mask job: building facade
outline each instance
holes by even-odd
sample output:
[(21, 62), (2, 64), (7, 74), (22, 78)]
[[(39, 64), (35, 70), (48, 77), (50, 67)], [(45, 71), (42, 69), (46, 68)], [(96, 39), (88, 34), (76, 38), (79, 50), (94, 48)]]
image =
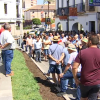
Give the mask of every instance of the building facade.
[[(89, 6), (89, 0), (69, 0), (69, 2), (68, 4), (68, 0), (56, 0), (56, 12), (55, 16), (56, 14), (55, 22), (56, 26), (56, 30), (58, 29), (59, 23), (62, 27), (63, 32), (64, 31), (68, 31), (69, 29), (69, 31), (74, 30), (77, 32), (78, 30), (91, 31), (99, 32), (100, 30), (100, 6)], [(70, 16), (70, 12), (69, 12), (68, 8), (77, 8), (77, 16)], [(65, 20), (63, 16), (61, 20), (61, 18), (62, 14), (61, 16), (62, 13), (65, 17), (66, 15)], [(69, 18), (69, 25), (68, 22), (68, 16)], [(76, 11), (72, 12), (75, 13), (75, 12)], [(64, 12), (65, 14), (65, 15), (63, 14)]]
[(25, 10), (33, 6), (37, 5), (37, 0), (23, 0), (23, 8), (25, 8)]
[[(33, 18), (37, 18), (41, 19), (47, 17), (48, 17), (48, 5), (37, 5), (35, 6), (34, 6), (30, 8), (29, 9), (24, 11), (25, 20), (32, 20)], [(54, 17), (55, 5), (49, 5), (49, 17), (53, 19)], [(45, 16), (45, 14), (46, 14), (46, 15)]]
[(15, 35), (16, 27), (17, 23), (19, 23), (22, 30), (22, 21), (23, 23), (22, 14), (22, 0), (3, 0), (1, 1), (0, 2), (0, 27), (1, 27), (3, 23), (8, 22), (11, 24), (12, 30), (12, 34)]

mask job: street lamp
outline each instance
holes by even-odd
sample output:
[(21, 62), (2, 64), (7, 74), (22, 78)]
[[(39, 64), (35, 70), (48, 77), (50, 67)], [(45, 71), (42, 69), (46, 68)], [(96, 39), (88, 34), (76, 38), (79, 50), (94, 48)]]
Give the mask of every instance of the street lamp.
[(67, 29), (69, 32), (69, 0), (67, 0), (67, 1), (68, 13), (67, 24)]
[(46, 15), (47, 13), (45, 11), (45, 32), (46, 30)]
[(49, 17), (49, 7), (50, 1), (48, 1), (48, 19)]

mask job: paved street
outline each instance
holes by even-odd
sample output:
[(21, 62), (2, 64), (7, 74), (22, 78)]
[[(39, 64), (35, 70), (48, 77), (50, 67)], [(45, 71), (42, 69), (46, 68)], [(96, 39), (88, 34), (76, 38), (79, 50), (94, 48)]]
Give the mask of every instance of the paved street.
[(0, 100), (13, 100), (12, 91), (11, 77), (6, 77), (5, 75), (5, 71), (4, 67), (0, 61)]

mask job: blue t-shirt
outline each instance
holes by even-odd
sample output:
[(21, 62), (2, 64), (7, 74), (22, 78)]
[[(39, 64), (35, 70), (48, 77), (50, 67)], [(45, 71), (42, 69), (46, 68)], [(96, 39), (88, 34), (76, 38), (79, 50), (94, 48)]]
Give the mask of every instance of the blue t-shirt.
[(70, 57), (70, 55), (67, 48), (64, 48), (63, 51), (65, 56), (64, 57), (64, 65), (67, 65), (68, 61)]
[[(61, 56), (63, 52), (63, 47), (61, 45), (57, 44), (52, 44), (49, 48), (49, 55), (53, 56), (56, 60), (60, 60)], [(49, 61), (50, 64), (56, 65), (56, 62), (51, 59)], [(56, 50), (55, 51), (55, 49), (56, 49)]]

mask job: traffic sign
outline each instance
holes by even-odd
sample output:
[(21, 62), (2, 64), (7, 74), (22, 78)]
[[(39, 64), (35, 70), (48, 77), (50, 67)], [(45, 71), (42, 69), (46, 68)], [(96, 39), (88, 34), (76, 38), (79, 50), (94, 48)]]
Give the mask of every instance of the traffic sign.
[(100, 0), (89, 0), (89, 6), (100, 6)]

